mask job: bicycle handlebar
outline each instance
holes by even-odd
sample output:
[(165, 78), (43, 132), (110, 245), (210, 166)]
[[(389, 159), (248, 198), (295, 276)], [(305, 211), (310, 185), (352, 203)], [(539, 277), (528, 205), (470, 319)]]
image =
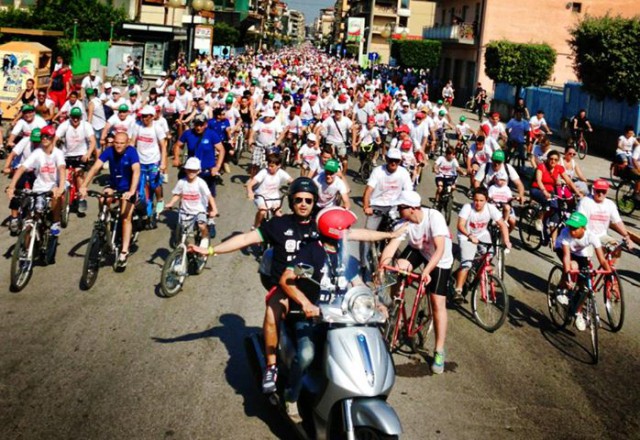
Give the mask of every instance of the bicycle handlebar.
[(415, 273), (406, 271), (399, 268), (395, 266), (383, 265), (381, 268), (386, 271), (396, 272), (397, 273), (406, 277), (411, 280), (420, 279), (421, 277), (420, 275)]
[(106, 194), (102, 192), (93, 190), (88, 190), (87, 193), (88, 196), (99, 198), (106, 197), (117, 199), (121, 199), (124, 194), (124, 192), (115, 191), (114, 193), (110, 194)]
[(14, 196), (33, 197), (41, 196), (48, 197), (52, 197), (53, 195), (53, 191), (37, 192), (30, 189), (16, 189), (14, 192)]

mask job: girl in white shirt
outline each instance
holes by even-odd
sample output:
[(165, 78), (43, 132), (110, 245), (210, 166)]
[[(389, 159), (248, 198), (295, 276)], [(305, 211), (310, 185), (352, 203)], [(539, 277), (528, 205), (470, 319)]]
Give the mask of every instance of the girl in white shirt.
[(275, 215), (280, 216), (282, 196), (280, 190), (283, 185), (291, 183), (293, 179), (288, 173), (281, 169), (281, 159), (279, 155), (272, 154), (267, 157), (267, 167), (259, 171), (246, 185), (248, 198), (253, 200), (258, 210), (254, 220), (254, 228), (258, 228), (265, 217), (268, 210), (273, 210)]

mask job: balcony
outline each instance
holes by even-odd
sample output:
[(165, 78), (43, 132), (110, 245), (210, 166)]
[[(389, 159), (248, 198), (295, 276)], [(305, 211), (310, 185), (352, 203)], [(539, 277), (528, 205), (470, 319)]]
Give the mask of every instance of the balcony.
[(368, 15), (369, 11), (369, 5), (363, 2), (361, 2), (351, 7), (349, 11), (349, 15), (354, 16)]
[(441, 26), (437, 27), (423, 28), (423, 32), (422, 37), (425, 39), (441, 40), (463, 44), (475, 44), (476, 37), (474, 27), (472, 23), (464, 23), (448, 26)]
[(411, 16), (411, 12), (410, 9), (406, 8), (400, 8), (397, 10), (397, 14), (399, 17), (403, 17), (408, 18)]
[(374, 8), (374, 16), (395, 17), (397, 13), (397, 11), (396, 7), (388, 5), (381, 5), (377, 3), (376, 4)]

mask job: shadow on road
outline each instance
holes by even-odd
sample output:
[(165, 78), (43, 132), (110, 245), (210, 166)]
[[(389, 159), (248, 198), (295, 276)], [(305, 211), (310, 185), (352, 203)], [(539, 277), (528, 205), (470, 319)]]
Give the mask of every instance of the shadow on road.
[(525, 289), (532, 290), (542, 293), (546, 291), (547, 280), (537, 275), (525, 270), (522, 270), (514, 266), (506, 265), (505, 269), (508, 275), (515, 281), (522, 285)]
[[(147, 264), (154, 265), (158, 266), (158, 267), (162, 268), (166, 259), (170, 255), (171, 250), (164, 248), (159, 248), (146, 260)], [(160, 261), (156, 261), (158, 258)]]
[(293, 434), (286, 429), (287, 424), (263, 396), (254, 380), (254, 373), (250, 370), (244, 343), (245, 338), (254, 333), (262, 331), (257, 327), (247, 327), (243, 318), (235, 314), (224, 314), (220, 316), (219, 321), (222, 325), (210, 328), (201, 332), (191, 333), (171, 338), (151, 338), (158, 343), (164, 343), (189, 342), (201, 339), (212, 338), (218, 338), (224, 345), (228, 353), (228, 359), (225, 371), (226, 380), (234, 389), (236, 393), (242, 395), (244, 399), (244, 407), (245, 415), (249, 417), (259, 417), (277, 438), (294, 438)]

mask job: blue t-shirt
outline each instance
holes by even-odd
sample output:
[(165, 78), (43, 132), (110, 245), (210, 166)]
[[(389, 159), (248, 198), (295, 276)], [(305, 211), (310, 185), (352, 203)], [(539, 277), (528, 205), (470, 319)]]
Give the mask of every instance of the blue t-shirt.
[(530, 127), (528, 122), (524, 120), (517, 121), (516, 119), (511, 119), (506, 126), (507, 131), (509, 131), (509, 139), (521, 143), (525, 143), (525, 132), (530, 131)]
[(214, 118), (209, 121), (208, 126), (209, 129), (214, 131), (223, 141), (228, 141), (228, 136), (226, 130), (230, 126), (230, 122), (226, 119), (222, 120), (217, 120)]
[(115, 190), (123, 192), (131, 190), (132, 174), (132, 165), (138, 163), (139, 163), (139, 157), (136, 149), (132, 146), (128, 146), (121, 155), (116, 152), (114, 147), (110, 147), (101, 153), (99, 159), (103, 162), (108, 162), (110, 175), (110, 187)]
[(202, 170), (207, 170), (217, 165), (216, 163), (215, 145), (221, 142), (220, 136), (213, 130), (207, 128), (203, 133), (201, 138), (192, 130), (186, 130), (179, 139), (187, 148), (189, 157), (197, 157), (201, 162), (201, 166)]

